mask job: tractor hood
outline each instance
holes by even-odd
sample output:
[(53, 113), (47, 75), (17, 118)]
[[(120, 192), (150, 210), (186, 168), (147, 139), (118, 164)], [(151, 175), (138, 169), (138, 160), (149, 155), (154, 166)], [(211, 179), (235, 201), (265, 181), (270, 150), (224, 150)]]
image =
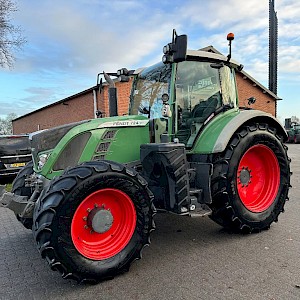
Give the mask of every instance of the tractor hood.
[(122, 116), (103, 118), (87, 120), (82, 121), (68, 124), (40, 131), (35, 132), (29, 135), (29, 138), (31, 142), (31, 146), (34, 151), (38, 153), (39, 152), (51, 149), (53, 149), (58, 143), (70, 130), (79, 131), (93, 130), (103, 128), (129, 127), (136, 127), (145, 126), (149, 123), (149, 119), (143, 116), (138, 116)]
[(76, 123), (69, 124), (35, 133), (30, 136), (35, 171), (50, 179), (55, 176), (60, 175), (62, 171), (68, 167), (71, 167), (85, 161), (101, 160), (105, 159), (123, 163), (128, 163), (139, 159), (140, 145), (145, 143), (149, 143), (149, 118), (142, 116), (136, 115), (134, 116), (120, 116), (88, 120)]

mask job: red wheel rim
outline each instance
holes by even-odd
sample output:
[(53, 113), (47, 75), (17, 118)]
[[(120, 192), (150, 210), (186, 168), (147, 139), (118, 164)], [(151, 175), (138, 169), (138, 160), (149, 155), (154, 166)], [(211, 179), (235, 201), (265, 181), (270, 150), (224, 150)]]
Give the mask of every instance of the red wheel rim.
[[(71, 235), (73, 243), (80, 254), (90, 259), (97, 260), (102, 260), (112, 257), (124, 249), (129, 242), (134, 232), (136, 225), (136, 212), (135, 207), (130, 197), (120, 190), (107, 188), (94, 192), (83, 200), (76, 210), (71, 223)], [(95, 213), (99, 215), (103, 215), (100, 219), (102, 226), (107, 220), (103, 221), (103, 216), (110, 221), (106, 225), (104, 232), (97, 232), (93, 230), (96, 228), (91, 225), (91, 219), (94, 223), (95, 217)]]
[(277, 195), (280, 183), (280, 169), (278, 160), (273, 151), (267, 146), (259, 144), (248, 149), (241, 159), (238, 167), (237, 176), (237, 186), (239, 197), (246, 208), (251, 211), (256, 213), (263, 212), (271, 206)]

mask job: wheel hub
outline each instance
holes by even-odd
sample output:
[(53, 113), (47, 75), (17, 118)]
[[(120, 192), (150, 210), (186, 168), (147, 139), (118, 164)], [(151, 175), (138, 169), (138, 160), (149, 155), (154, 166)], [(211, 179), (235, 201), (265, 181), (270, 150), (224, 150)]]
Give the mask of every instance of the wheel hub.
[(129, 242), (135, 230), (137, 218), (136, 213), (135, 206), (131, 199), (127, 194), (120, 190), (111, 188), (104, 188), (96, 191), (89, 195), (81, 201), (74, 214), (71, 226), (71, 231), (72, 241), (80, 254), (90, 259), (99, 260), (107, 259), (112, 257), (124, 249)]
[(242, 184), (242, 186), (248, 186), (249, 183), (251, 183), (251, 177), (252, 177), (250, 173), (251, 173), (251, 169), (250, 171), (247, 167), (245, 169), (244, 166), (242, 170), (240, 170), (240, 176), (238, 177), (239, 179), (239, 184)]
[(104, 233), (108, 231), (112, 226), (113, 222), (114, 219), (112, 214), (111, 211), (103, 208), (94, 208), (94, 209), (90, 211), (87, 218), (86, 219), (87, 223), (87, 227), (92, 229), (92, 231), (99, 233)]

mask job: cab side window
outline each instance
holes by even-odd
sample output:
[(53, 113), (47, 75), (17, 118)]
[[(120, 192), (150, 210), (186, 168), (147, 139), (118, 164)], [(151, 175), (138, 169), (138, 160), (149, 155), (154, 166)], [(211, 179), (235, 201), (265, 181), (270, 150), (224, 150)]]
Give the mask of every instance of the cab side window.
[(178, 63), (175, 86), (176, 92), (176, 102), (178, 110), (177, 121), (177, 136), (181, 142), (188, 144), (192, 143), (193, 139), (190, 138), (192, 134), (198, 131), (205, 121), (217, 108), (221, 106), (221, 91), (219, 70), (211, 67), (211, 63), (205, 62), (189, 61), (186, 61)]

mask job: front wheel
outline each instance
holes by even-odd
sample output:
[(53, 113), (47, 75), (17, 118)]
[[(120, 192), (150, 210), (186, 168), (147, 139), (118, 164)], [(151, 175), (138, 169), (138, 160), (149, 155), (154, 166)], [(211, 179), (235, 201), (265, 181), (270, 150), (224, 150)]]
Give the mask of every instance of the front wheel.
[(80, 282), (84, 280), (93, 281), (98, 281), (111, 278), (120, 273), (127, 271), (133, 261), (141, 257), (141, 250), (145, 245), (150, 243), (149, 237), (150, 231), (154, 229), (153, 216), (155, 210), (153, 204), (153, 197), (145, 181), (135, 171), (120, 164), (106, 161), (99, 162), (88, 162), (70, 169), (51, 183), (50, 187), (38, 201), (34, 213), (34, 223), (33, 227), (35, 240), (42, 257), (48, 261), (52, 269), (60, 271), (64, 278), (73, 278)]
[(287, 199), (290, 182), (290, 160), (287, 155), (287, 147), (282, 143), (282, 139), (276, 133), (275, 129), (271, 128), (266, 124), (250, 124), (252, 125), (246, 126), (234, 135), (226, 150), (221, 155), (215, 156), (214, 166), (214, 170), (212, 178), (212, 192), (213, 202), (211, 206), (213, 212), (211, 218), (219, 224), (231, 230), (244, 233), (260, 231), (269, 228), (271, 223), (278, 220), (278, 216), (284, 209), (284, 205)]

